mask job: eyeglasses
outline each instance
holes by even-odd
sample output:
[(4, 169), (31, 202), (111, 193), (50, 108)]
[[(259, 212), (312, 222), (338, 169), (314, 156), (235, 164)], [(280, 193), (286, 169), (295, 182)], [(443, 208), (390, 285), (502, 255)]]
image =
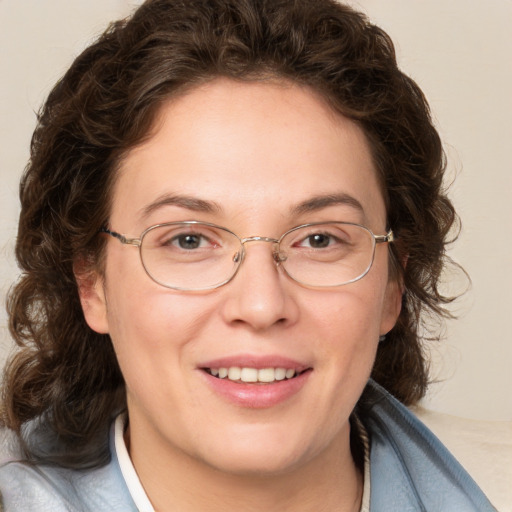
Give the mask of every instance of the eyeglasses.
[(193, 291), (214, 289), (228, 283), (236, 274), (246, 255), (246, 244), (250, 242), (268, 242), (273, 244), (272, 255), (275, 264), (281, 267), (290, 278), (303, 285), (314, 287), (336, 287), (357, 281), (368, 273), (373, 263), (376, 244), (394, 242), (394, 236), (391, 230), (385, 235), (374, 235), (371, 230), (358, 224), (342, 222), (320, 222), (301, 225), (288, 230), (279, 239), (257, 236), (241, 238), (226, 228), (210, 223), (195, 221), (185, 221), (154, 225), (143, 231), (139, 238), (130, 238), (106, 228), (101, 230), (123, 243), (138, 247), (142, 264), (149, 277), (162, 286), (176, 290)]

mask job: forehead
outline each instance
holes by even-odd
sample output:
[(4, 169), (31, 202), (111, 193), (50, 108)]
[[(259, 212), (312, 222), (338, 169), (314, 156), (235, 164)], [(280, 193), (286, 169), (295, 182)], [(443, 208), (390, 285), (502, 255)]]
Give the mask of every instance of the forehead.
[[(363, 132), (355, 123), (335, 113), (312, 90), (284, 82), (237, 82), (225, 79), (217, 79), (168, 102), (161, 108), (151, 137), (142, 145), (130, 151), (122, 161), (113, 194), (112, 224), (122, 222), (126, 229), (145, 228), (151, 220), (159, 222), (169, 220), (164, 215), (176, 215), (176, 209), (201, 211), (192, 204), (206, 203), (213, 208), (202, 209), (209, 215), (217, 215), (216, 221), (249, 218), (255, 220), (264, 215), (284, 217), (299, 213), (299, 206), (316, 197), (334, 196), (352, 198), (344, 205), (350, 212), (349, 203), (362, 205), (360, 218), (344, 219), (376, 224), (384, 222), (385, 208), (368, 144)], [(189, 200), (179, 204), (166, 201), (165, 197), (185, 197)]]

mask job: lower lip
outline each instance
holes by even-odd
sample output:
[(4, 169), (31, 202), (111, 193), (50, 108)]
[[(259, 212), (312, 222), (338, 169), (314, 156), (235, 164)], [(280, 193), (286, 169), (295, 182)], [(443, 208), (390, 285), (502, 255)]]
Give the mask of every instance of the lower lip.
[(230, 402), (238, 406), (249, 408), (270, 408), (286, 401), (298, 393), (304, 386), (311, 373), (311, 370), (307, 370), (294, 378), (270, 383), (258, 384), (252, 384), (232, 381), (215, 377), (204, 371), (201, 371), (205, 377), (210, 388)]

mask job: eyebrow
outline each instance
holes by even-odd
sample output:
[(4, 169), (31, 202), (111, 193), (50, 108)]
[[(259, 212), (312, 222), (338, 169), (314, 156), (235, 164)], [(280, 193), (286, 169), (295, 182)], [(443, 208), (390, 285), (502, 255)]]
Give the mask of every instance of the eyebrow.
[(209, 201), (186, 195), (172, 194), (164, 194), (143, 208), (141, 211), (143, 217), (148, 217), (150, 214), (159, 209), (166, 206), (177, 206), (194, 212), (211, 213), (217, 213), (222, 210), (221, 206), (217, 203), (213, 201)]
[[(142, 209), (142, 216), (145, 218), (155, 211), (166, 206), (177, 206), (191, 211), (203, 213), (218, 213), (222, 211), (222, 207), (218, 203), (191, 196), (175, 194), (166, 194), (161, 196)], [(347, 205), (359, 211), (364, 214), (364, 209), (361, 203), (357, 199), (350, 195), (345, 193), (333, 194), (315, 196), (300, 203), (291, 208), (291, 215), (299, 215), (317, 211), (331, 206), (340, 205)]]
[(331, 206), (342, 205), (347, 205), (359, 211), (364, 214), (364, 209), (361, 203), (354, 197), (345, 193), (340, 193), (338, 194), (332, 194), (315, 196), (293, 207), (291, 211), (293, 215), (298, 215), (317, 211)]

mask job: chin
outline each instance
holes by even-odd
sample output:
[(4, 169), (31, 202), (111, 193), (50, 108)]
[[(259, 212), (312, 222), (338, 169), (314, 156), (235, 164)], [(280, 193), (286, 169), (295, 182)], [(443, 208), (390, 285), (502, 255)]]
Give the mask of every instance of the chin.
[(246, 436), (229, 436), (223, 441), (211, 443), (215, 446), (204, 447), (204, 460), (211, 466), (227, 474), (234, 474), (242, 476), (265, 477), (288, 473), (308, 462), (320, 448), (311, 446), (307, 439), (294, 439), (290, 432), (279, 434), (275, 432), (265, 434)]
[(233, 455), (233, 457), (225, 456), (215, 461), (211, 466), (225, 474), (233, 475), (242, 477), (265, 478), (286, 474), (292, 472), (296, 468), (301, 466), (301, 457), (288, 454), (280, 454), (274, 453), (271, 457), (266, 454), (258, 453), (252, 452), (253, 453), (239, 452)]

